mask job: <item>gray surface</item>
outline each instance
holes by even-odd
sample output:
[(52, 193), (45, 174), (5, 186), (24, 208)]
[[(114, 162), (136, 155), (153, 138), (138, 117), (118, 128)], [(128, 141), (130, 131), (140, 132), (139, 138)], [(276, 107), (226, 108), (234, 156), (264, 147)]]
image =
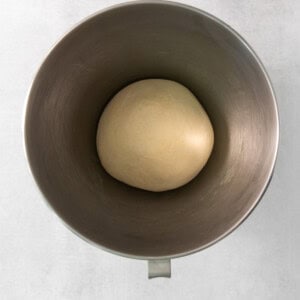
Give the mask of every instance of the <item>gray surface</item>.
[(0, 283), (1, 297), (6, 299), (214, 299), (297, 299), (300, 295), (299, 279), (300, 227), (299, 181), (300, 154), (298, 111), (300, 107), (299, 95), (300, 89), (300, 1), (295, 1), (212, 1), (184, 1), (216, 15), (235, 28), (253, 47), (264, 63), (272, 80), (278, 100), (281, 123), (281, 136), (278, 161), (273, 180), (264, 198), (251, 216), (238, 230), (216, 245), (202, 252), (172, 261), (172, 279), (156, 279), (148, 281), (146, 263), (123, 258), (109, 254), (93, 247), (78, 238), (67, 230), (41, 199), (27, 168), (23, 153), (21, 123), (26, 93), (36, 70), (51, 45), (75, 23), (87, 15), (99, 9), (120, 1), (37, 1), (29, 0), (25, 2), (2, 0), (0, 4), (0, 34), (1, 38), (0, 59), (0, 125), (0, 171), (1, 181), (0, 216)]

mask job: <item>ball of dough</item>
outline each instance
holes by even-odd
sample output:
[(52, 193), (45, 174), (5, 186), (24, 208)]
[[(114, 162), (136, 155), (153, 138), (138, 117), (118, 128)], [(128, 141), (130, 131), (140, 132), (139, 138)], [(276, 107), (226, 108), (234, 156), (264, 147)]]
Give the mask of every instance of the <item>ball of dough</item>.
[(173, 81), (161, 79), (149, 79), (138, 81), (129, 85), (116, 94), (108, 104), (100, 118), (96, 139), (98, 155), (105, 170), (113, 177), (129, 185), (150, 191), (164, 191), (177, 188), (187, 183), (197, 175), (207, 162), (213, 148), (214, 136), (212, 125), (204, 109), (192, 93), (182, 85)]

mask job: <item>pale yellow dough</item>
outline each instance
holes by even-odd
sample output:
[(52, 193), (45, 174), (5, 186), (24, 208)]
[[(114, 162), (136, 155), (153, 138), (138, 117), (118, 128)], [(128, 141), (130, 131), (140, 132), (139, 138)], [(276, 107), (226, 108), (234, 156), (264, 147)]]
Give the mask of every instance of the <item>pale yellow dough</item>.
[(182, 85), (174, 81), (159, 79), (147, 79), (130, 84), (115, 95), (106, 107), (99, 121), (96, 143), (100, 160), (105, 170), (113, 177), (129, 185), (151, 191), (165, 191), (179, 187), (189, 182), (199, 173), (206, 163), (212, 151), (214, 140), (214, 135), (211, 123), (204, 109), (192, 93)]

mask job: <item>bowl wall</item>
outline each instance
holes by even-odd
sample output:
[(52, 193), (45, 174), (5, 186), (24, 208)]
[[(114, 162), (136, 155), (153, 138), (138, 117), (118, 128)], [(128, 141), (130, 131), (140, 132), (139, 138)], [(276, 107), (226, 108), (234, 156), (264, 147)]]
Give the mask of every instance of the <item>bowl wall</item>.
[[(169, 2), (134, 2), (117, 6), (93, 16), (82, 23), (63, 38), (53, 49), (41, 67), (33, 83), (28, 100), (25, 124), (26, 150), (32, 172), (42, 192), (51, 206), (70, 228), (86, 239), (116, 253), (141, 258), (179, 256), (199, 250), (215, 242), (232, 230), (246, 217), (261, 197), (270, 178), (274, 164), (278, 141), (278, 120), (275, 100), (268, 78), (256, 56), (243, 40), (230, 28), (208, 14), (186, 6)], [(101, 166), (97, 155), (95, 138), (99, 117), (109, 99), (119, 90), (131, 82), (147, 78), (163, 78), (177, 81), (191, 90), (202, 103), (211, 119), (215, 133), (215, 145), (212, 155), (203, 171), (190, 183), (175, 190), (159, 193), (148, 192), (125, 185), (108, 175)]]

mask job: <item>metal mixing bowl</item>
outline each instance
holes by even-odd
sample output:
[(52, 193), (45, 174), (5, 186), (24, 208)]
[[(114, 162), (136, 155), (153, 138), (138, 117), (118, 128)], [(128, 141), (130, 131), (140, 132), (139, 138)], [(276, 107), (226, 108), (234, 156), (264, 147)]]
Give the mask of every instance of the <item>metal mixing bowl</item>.
[[(261, 63), (251, 48), (235, 31), (218, 19), (200, 10), (177, 3), (157, 1), (139, 1), (118, 5), (91, 16), (76, 27), (55, 46), (41, 66), (31, 88), (27, 105), (24, 131), (27, 156), (32, 172), (39, 187), (51, 207), (72, 230), (85, 239), (111, 252), (130, 257), (150, 260), (150, 276), (168, 274), (168, 263), (159, 265), (160, 261), (193, 253), (215, 243), (234, 229), (247, 217), (264, 193), (272, 174), (278, 145), (278, 119), (276, 103), (270, 82)], [(148, 192), (128, 186), (114, 179), (105, 172), (98, 159), (95, 140), (98, 120), (106, 104), (115, 93), (130, 83), (144, 78), (163, 78), (177, 81), (191, 90), (203, 104), (213, 124), (215, 135), (215, 144), (212, 155), (203, 171), (190, 183), (175, 190), (159, 193)]]

